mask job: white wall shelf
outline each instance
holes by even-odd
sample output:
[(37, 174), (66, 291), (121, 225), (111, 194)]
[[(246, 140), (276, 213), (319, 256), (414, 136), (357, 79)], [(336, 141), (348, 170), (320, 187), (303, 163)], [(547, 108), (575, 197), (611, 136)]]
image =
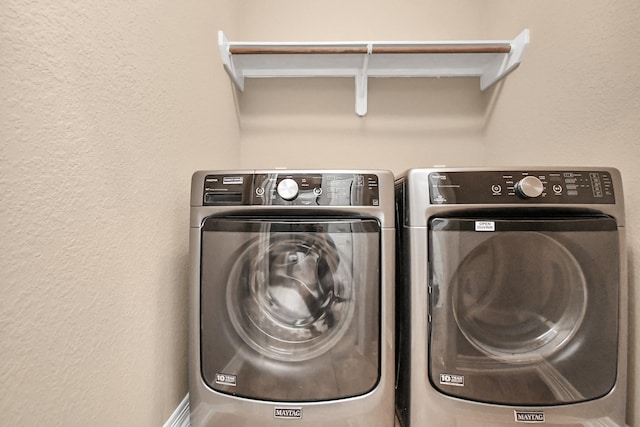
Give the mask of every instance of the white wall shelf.
[(230, 42), (223, 32), (219, 30), (218, 41), (224, 67), (239, 90), (244, 91), (244, 78), (293, 77), (355, 77), (356, 113), (360, 116), (367, 114), (367, 85), (369, 77), (480, 77), (480, 90), (488, 88), (517, 67), (520, 63), (529, 43), (529, 32), (526, 28), (514, 40), (498, 41), (372, 42)]

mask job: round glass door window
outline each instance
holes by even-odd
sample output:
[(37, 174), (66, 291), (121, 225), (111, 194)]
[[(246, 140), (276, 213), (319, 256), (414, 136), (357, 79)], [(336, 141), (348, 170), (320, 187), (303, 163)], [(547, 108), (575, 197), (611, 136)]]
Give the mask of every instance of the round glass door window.
[(352, 299), (353, 283), (349, 266), (352, 260), (343, 260), (332, 238), (325, 234), (315, 233), (268, 233), (249, 243), (241, 253), (232, 268), (226, 294), (228, 312), (235, 331), (247, 345), (264, 356), (277, 360), (302, 361), (316, 357), (331, 349), (347, 330), (353, 316), (354, 306)]
[(546, 358), (563, 347), (577, 332), (585, 315), (587, 300), (587, 287), (583, 272), (573, 255), (561, 244), (547, 235), (536, 232), (500, 233), (479, 244), (461, 262), (454, 276), (452, 298), (454, 317), (460, 331), (471, 344), (484, 354), (511, 363), (526, 363)]

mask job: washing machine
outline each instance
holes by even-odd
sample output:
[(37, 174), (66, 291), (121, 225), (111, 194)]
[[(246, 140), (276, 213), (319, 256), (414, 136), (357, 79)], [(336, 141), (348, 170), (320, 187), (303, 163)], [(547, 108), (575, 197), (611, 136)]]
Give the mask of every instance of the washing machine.
[(398, 204), (398, 375), (397, 409), (404, 427), (511, 426), (540, 423), (549, 426), (624, 426), (627, 367), (627, 281), (624, 204), (620, 173), (614, 168), (539, 168), (412, 169), (395, 179)]
[(189, 388), (191, 425), (195, 427), (244, 426), (285, 427), (392, 427), (394, 423), (394, 267), (395, 260), (394, 177), (390, 172), (377, 170), (267, 170), (241, 171), (198, 171), (192, 177), (190, 232), (191, 276), (190, 289)]

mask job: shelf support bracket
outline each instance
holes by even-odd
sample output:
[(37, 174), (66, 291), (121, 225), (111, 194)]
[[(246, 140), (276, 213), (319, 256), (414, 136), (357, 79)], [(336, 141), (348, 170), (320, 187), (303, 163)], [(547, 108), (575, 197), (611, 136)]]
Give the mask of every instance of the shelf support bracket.
[(480, 87), (483, 91), (498, 81), (518, 67), (529, 44), (529, 30), (525, 28), (511, 43), (511, 50), (502, 61), (498, 62), (487, 69), (480, 75)]
[(218, 44), (224, 68), (234, 83), (238, 88), (241, 92), (244, 91), (244, 76), (238, 74), (233, 64), (229, 50), (230, 44), (223, 31), (218, 31)]
[(369, 58), (373, 51), (373, 44), (368, 42), (367, 51), (363, 58), (363, 64), (361, 68), (355, 72), (355, 92), (356, 96), (355, 105), (356, 114), (361, 117), (364, 117), (367, 113), (368, 105), (368, 70)]

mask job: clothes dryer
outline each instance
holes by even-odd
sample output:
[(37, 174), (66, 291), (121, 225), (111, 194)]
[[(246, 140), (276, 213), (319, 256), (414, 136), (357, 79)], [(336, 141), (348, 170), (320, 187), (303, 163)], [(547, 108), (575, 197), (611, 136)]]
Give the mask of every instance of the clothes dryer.
[(394, 425), (394, 205), (393, 174), (385, 171), (305, 171), (266, 170), (262, 171), (199, 171), (192, 177), (190, 250), (191, 254), (189, 372), (191, 425), (195, 427), (242, 426), (289, 427), (389, 427)]
[(474, 169), (411, 169), (396, 180), (399, 225), (398, 260), (398, 350), (399, 370), (398, 411), (405, 427), (451, 427), (456, 426), (495, 427), (539, 423), (549, 426), (625, 426), (627, 361), (627, 278), (623, 197), (620, 173), (612, 168), (530, 168)]

